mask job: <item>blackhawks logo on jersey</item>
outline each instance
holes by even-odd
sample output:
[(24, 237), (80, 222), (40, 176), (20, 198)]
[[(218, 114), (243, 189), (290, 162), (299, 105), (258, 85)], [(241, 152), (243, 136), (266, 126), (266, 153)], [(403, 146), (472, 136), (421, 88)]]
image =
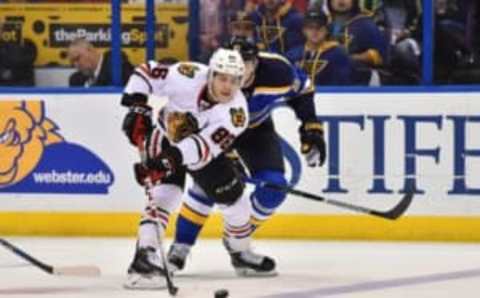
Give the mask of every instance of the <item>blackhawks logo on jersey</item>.
[(246, 116), (245, 112), (243, 108), (231, 108), (230, 110), (231, 118), (232, 122), (235, 127), (243, 127), (245, 124), (246, 120)]
[(194, 78), (195, 74), (198, 70), (200, 70), (198, 66), (191, 64), (187, 63), (183, 63), (179, 65), (178, 70), (179, 73), (189, 78)]

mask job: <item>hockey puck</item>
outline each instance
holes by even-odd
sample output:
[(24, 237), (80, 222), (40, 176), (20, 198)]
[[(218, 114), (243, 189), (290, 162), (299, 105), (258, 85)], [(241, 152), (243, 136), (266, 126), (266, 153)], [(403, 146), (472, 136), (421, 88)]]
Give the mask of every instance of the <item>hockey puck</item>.
[(226, 298), (230, 295), (229, 294), (228, 290), (224, 289), (218, 289), (220, 290), (216, 290), (215, 293), (214, 297), (217, 298)]

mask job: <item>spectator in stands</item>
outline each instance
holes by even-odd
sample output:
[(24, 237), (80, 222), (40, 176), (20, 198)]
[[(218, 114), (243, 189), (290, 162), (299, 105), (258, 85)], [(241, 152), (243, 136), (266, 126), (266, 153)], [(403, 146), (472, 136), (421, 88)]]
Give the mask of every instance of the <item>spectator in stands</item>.
[(422, 4), (420, 0), (390, 0), (383, 3), (376, 11), (375, 17), (377, 24), (387, 37), (389, 41), (389, 60), (388, 69), (390, 73), (384, 80), (389, 84), (414, 84), (419, 83), (421, 74), (420, 58), (421, 50), (419, 43), (415, 38), (419, 37), (422, 29), (418, 27), (421, 17)]
[(302, 33), (303, 16), (294, 8), (292, 7), (292, 3), (284, 0), (263, 0), (256, 10), (251, 14), (256, 26), (259, 41), (263, 44), (265, 50), (282, 54), (295, 47), (303, 44), (304, 40)]
[[(111, 1), (105, 0), (11, 0), (6, 2), (19, 3), (72, 3), (70, 4), (79, 3), (108, 3)], [(121, 2), (126, 2), (126, 0), (125, 0)]]
[[(359, 4), (362, 10), (365, 10), (370, 12), (375, 13), (377, 9), (381, 7), (384, 1), (380, 0), (360, 0)], [(325, 12), (326, 13), (328, 13), (327, 1), (325, 0), (310, 0), (309, 4), (309, 8), (315, 10), (321, 10)]]
[(475, 35), (478, 39), (479, 14), (478, 9), (478, 1), (470, 0), (460, 0), (456, 1), (442, 0), (436, 0), (435, 5), (436, 12), (435, 21), (435, 41), (436, 45), (434, 58), (435, 72), (435, 82), (448, 84), (457, 83), (476, 83), (480, 82), (480, 62), (478, 48), (475, 48)]
[(375, 9), (375, 18), (378, 25), (387, 30), (391, 30), (392, 38), (396, 40), (400, 40), (412, 36), (412, 34), (418, 30), (419, 22), (421, 18), (422, 6), (421, 0), (390, 0), (385, 2)]
[[(165, 3), (169, 3), (184, 4), (188, 2), (188, 0), (155, 0), (155, 3), (158, 4)], [(127, 2), (133, 4), (145, 4), (146, 0), (124, 0), (124, 2)]]
[[(373, 13), (382, 6), (382, 4), (389, 2), (391, 2), (391, 0), (385, 0), (387, 1), (379, 0), (360, 0), (360, 7), (364, 10), (366, 10)], [(399, 0), (402, 1), (404, 0)]]
[(465, 45), (467, 49), (467, 57), (465, 57), (464, 62), (466, 64), (474, 64), (478, 63), (479, 54), (480, 37), (479, 39), (480, 19), (480, 2), (473, 0), (458, 0), (458, 7), (460, 12), (460, 16), (463, 20), (462, 24), (463, 23), (465, 27)]
[(221, 0), (200, 0), (200, 30), (199, 34), (201, 53), (197, 59), (201, 62), (207, 63), (212, 53), (220, 46), (225, 34), (224, 25), (224, 18), (223, 13), (221, 10)]
[(374, 22), (370, 14), (365, 13), (361, 11), (358, 0), (327, 0), (328, 10), (331, 14), (332, 20), (330, 31), (333, 37), (342, 44), (343, 44), (352, 60), (354, 67), (353, 81), (357, 84), (366, 85), (371, 84), (372, 74), (371, 68), (381, 67), (386, 62), (387, 56), (387, 43), (385, 37)]
[[(290, 3), (296, 8), (299, 12), (304, 13), (307, 9), (309, 5), (309, 1), (307, 0), (286, 0)], [(245, 5), (245, 9), (246, 11), (251, 13), (252, 12), (256, 9), (258, 5), (261, 0), (247, 0)]]
[(311, 10), (305, 14), (303, 32), (306, 38), (305, 44), (289, 51), (286, 56), (294, 64), (307, 72), (316, 86), (339, 85), (347, 85), (351, 84), (352, 65), (348, 56), (344, 49), (339, 46), (338, 42), (329, 40), (328, 23), (328, 18), (323, 12), (316, 10)]
[(434, 58), (435, 72), (435, 80), (439, 83), (450, 83), (452, 74), (457, 68), (457, 67), (468, 53), (465, 36), (465, 16), (463, 11), (459, 9), (456, 1), (446, 0), (435, 0), (435, 54)]
[(315, 10), (325, 12), (327, 11), (324, 8), (326, 7), (326, 3), (325, 0), (311, 0), (309, 3), (309, 9), (311, 10)]
[[(69, 80), (69, 86), (82, 86), (86, 87), (95, 86), (107, 86), (112, 85), (111, 51), (108, 51), (103, 54), (96, 50), (90, 42), (85, 39), (81, 38), (73, 41), (68, 48), (68, 57), (71, 63), (78, 71), (72, 74)], [(133, 71), (133, 67), (124, 53), (122, 53), (122, 85), (125, 85)]]
[(478, 33), (479, 31), (480, 33), (480, 4), (477, 0), (477, 2), (474, 2), (472, 9), (470, 11), (468, 20), (467, 37), (471, 43), (472, 47), (476, 53), (477, 57), (480, 57), (480, 37)]
[(238, 36), (253, 39), (255, 39), (255, 24), (251, 15), (248, 14), (244, 11), (238, 11), (230, 16), (228, 24), (229, 32), (229, 36)]
[(22, 39), (16, 34), (13, 33), (17, 30), (13, 29), (17, 24), (6, 23), (4, 24), (0, 23), (0, 37), (10, 36), (6, 39), (0, 38), (0, 86), (34, 86), (34, 64), (37, 54), (36, 48), (33, 42), (27, 39)]

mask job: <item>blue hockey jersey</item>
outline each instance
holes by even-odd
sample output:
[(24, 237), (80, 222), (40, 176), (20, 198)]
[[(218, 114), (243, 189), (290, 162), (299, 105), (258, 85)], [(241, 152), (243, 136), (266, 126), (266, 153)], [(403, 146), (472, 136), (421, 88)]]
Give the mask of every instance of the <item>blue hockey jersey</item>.
[[(242, 89), (247, 99), (250, 117), (250, 127), (257, 126), (270, 117), (270, 113), (274, 107), (289, 100), (293, 101), (298, 100), (312, 100), (302, 97), (303, 94), (312, 93), (313, 89), (312, 85), (307, 75), (301, 69), (294, 67), (285, 57), (272, 53), (260, 52), (258, 55), (258, 65), (256, 69), (254, 82), (249, 87)], [(303, 115), (296, 114), (301, 118)]]

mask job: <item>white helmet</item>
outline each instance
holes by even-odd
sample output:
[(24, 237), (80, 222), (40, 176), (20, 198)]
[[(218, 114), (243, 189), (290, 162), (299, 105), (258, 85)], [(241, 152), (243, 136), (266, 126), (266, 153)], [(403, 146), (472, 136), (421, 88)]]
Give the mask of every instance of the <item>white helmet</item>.
[(210, 71), (228, 74), (238, 77), (243, 77), (245, 70), (245, 65), (243, 61), (242, 57), (238, 51), (227, 49), (220, 48), (214, 52), (211, 59), (210, 57), (210, 62), (208, 64)]
[(238, 89), (242, 86), (243, 81), (245, 72), (245, 65), (241, 56), (239, 52), (234, 50), (229, 49), (219, 48), (213, 54), (209, 62), (208, 88), (211, 95), (216, 101), (222, 102), (230, 100), (232, 96), (223, 97), (213, 90), (213, 83), (215, 74), (225, 74), (233, 76), (238, 83)]
[(245, 70), (245, 66), (242, 58), (238, 51), (233, 50), (229, 49), (220, 48), (215, 51), (210, 59), (209, 64), (209, 68), (211, 72), (215, 72), (227, 74), (239, 77), (243, 77)]

